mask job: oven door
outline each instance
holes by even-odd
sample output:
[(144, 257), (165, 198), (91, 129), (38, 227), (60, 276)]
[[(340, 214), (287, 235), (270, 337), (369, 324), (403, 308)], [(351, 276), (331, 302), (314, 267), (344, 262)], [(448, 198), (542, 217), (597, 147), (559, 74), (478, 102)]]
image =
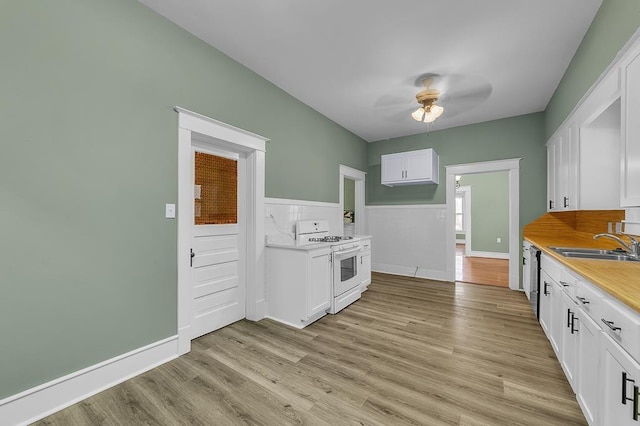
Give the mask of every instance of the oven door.
[(337, 297), (349, 290), (360, 285), (360, 278), (358, 264), (358, 255), (362, 249), (358, 246), (356, 247), (334, 252), (333, 273), (333, 280), (334, 292), (333, 297)]

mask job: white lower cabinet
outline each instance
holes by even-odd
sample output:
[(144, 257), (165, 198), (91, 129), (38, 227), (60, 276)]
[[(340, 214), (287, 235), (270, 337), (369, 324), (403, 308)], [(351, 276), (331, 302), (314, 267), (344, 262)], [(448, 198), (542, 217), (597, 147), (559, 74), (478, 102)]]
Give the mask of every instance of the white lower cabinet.
[(551, 294), (551, 312), (550, 333), (549, 338), (558, 358), (561, 359), (562, 349), (563, 351), (563, 339), (562, 339), (564, 331), (566, 314), (563, 312), (564, 308), (562, 297), (562, 287), (553, 280), (551, 280), (549, 287)]
[(635, 425), (640, 424), (639, 406), (640, 366), (634, 359), (607, 335), (602, 335), (603, 347), (603, 387), (602, 400), (603, 404), (601, 424), (618, 426)]
[(577, 343), (578, 364), (577, 366), (576, 375), (579, 379), (575, 388), (576, 396), (578, 402), (588, 423), (591, 425), (601, 424), (598, 421), (598, 408), (600, 404), (600, 397), (601, 381), (598, 373), (600, 370), (600, 357), (599, 352), (600, 344), (599, 335), (601, 331), (599, 327), (582, 309), (578, 309), (576, 313), (578, 334)]
[(267, 247), (266, 254), (267, 261), (266, 265), (267, 275), (266, 279), (268, 312), (269, 317), (297, 328), (302, 328), (327, 314), (330, 304), (332, 275), (331, 274), (331, 249), (327, 246), (321, 248), (308, 250), (292, 248)]
[(577, 322), (579, 321), (576, 315), (578, 308), (572, 298), (562, 291), (561, 302), (562, 306), (561, 311), (563, 317), (562, 324), (562, 349), (560, 353), (561, 359), (561, 364), (569, 382), (575, 393), (577, 386), (578, 346), (578, 327)]
[(551, 306), (552, 288), (551, 279), (545, 271), (541, 271), (540, 278), (539, 303), (539, 321), (543, 330), (549, 339), (551, 340)]
[(362, 275), (361, 287), (361, 291), (365, 291), (368, 287), (371, 282), (371, 250), (364, 252), (360, 255), (360, 259)]
[[(540, 289), (540, 305), (539, 318), (541, 326), (547, 335), (589, 425), (613, 426), (640, 425), (640, 355), (640, 314), (624, 305), (549, 257), (543, 254)], [(552, 277), (557, 277), (562, 284), (557, 284)]]

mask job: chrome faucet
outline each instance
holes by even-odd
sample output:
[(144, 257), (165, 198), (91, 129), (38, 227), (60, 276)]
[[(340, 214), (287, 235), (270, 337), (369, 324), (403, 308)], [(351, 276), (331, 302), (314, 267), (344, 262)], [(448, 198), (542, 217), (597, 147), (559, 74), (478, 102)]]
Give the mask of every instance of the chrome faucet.
[(637, 258), (639, 255), (638, 249), (639, 247), (639, 242), (632, 236), (628, 234), (623, 233), (621, 234), (628, 237), (630, 241), (630, 244), (628, 244), (619, 237), (615, 235), (608, 233), (595, 234), (593, 238), (596, 239), (603, 237), (606, 237), (614, 240), (621, 244), (629, 253), (630, 256)]

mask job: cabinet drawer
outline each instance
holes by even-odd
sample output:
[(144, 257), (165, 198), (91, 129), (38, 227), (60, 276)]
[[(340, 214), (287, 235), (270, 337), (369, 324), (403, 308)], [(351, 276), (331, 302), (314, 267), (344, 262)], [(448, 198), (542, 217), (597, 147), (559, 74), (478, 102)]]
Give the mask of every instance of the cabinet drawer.
[(619, 344), (636, 360), (640, 360), (640, 315), (632, 311), (628, 308), (615, 300), (608, 299), (603, 301), (603, 312), (600, 320), (600, 324), (605, 332), (615, 341)]
[(575, 290), (575, 298), (582, 309), (593, 321), (597, 323), (599, 327), (604, 328), (606, 327), (601, 321), (604, 315), (605, 310), (604, 306), (605, 294), (590, 283), (583, 281), (579, 281)]
[(541, 269), (547, 273), (549, 277), (557, 283), (561, 282), (562, 276), (562, 271), (564, 268), (559, 263), (554, 260), (549, 256), (543, 254), (541, 257)]
[(578, 286), (579, 278), (571, 272), (565, 268), (562, 268), (560, 272), (560, 278), (557, 282), (562, 286), (564, 292), (568, 294), (573, 299), (576, 293), (576, 289)]

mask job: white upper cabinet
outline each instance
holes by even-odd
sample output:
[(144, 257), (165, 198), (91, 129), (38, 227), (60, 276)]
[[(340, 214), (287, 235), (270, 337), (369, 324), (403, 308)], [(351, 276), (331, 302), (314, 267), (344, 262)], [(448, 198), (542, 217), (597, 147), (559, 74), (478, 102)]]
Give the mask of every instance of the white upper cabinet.
[(548, 191), (547, 210), (551, 212), (567, 210), (595, 210), (618, 209), (620, 205), (619, 191), (620, 185), (620, 146), (622, 121), (621, 116), (621, 96), (619, 71), (616, 67), (609, 72), (583, 101), (578, 109), (564, 123), (547, 143), (548, 175)]
[(579, 167), (578, 162), (578, 137), (579, 135), (576, 122), (571, 120), (568, 124), (563, 127), (556, 137), (549, 141), (547, 148), (548, 168), (548, 200), (547, 207), (548, 211), (553, 211), (574, 210), (578, 208), (578, 171)]
[(438, 156), (433, 149), (424, 149), (385, 155), (381, 155), (381, 184), (388, 186), (393, 186), (423, 184), (439, 184), (439, 161)]
[(640, 87), (640, 46), (635, 46), (629, 53), (622, 65), (622, 121), (621, 154), (621, 174), (620, 197), (622, 207), (640, 206)]

